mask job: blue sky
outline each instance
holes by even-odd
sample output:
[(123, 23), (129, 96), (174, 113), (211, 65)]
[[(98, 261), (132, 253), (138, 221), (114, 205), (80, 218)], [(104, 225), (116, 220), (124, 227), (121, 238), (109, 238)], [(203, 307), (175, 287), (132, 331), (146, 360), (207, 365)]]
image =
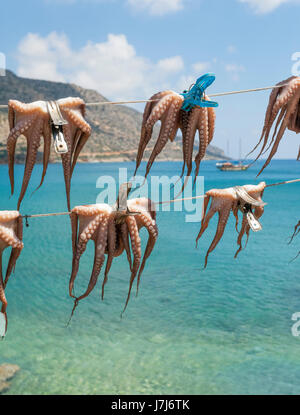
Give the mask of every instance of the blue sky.
[[(300, 60), (292, 61), (292, 55), (300, 51), (299, 23), (300, 0), (29, 0), (25, 2), (11, 0), (1, 4), (0, 51), (6, 55), (7, 67), (21, 76), (78, 83), (82, 86), (95, 89), (110, 99), (146, 99), (159, 90), (168, 88), (180, 92), (202, 74), (209, 71), (216, 73), (216, 81), (207, 92), (218, 92), (272, 85), (290, 76)], [(226, 149), (229, 138), (231, 156), (238, 157), (238, 140), (242, 139), (244, 153), (250, 150), (258, 140), (268, 99), (269, 91), (218, 98), (217, 123), (214, 144)], [(293, 133), (287, 133), (276, 156), (283, 158), (295, 158), (298, 151), (299, 138)], [(142, 112), (143, 104), (137, 107)]]

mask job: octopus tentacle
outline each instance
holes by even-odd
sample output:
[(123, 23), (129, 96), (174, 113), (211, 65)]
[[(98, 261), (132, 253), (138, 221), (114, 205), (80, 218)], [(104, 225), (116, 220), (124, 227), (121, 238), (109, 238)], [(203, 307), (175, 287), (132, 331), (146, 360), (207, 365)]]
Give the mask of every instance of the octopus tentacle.
[(183, 110), (180, 110), (179, 115), (179, 127), (182, 133), (182, 140), (183, 160), (183, 164), (182, 171), (180, 177), (181, 178), (183, 177), (186, 164), (187, 159), (186, 161), (187, 147), (188, 145), (186, 137), (187, 132), (187, 128), (189, 120), (190, 112), (187, 112)]
[[(196, 239), (196, 248), (199, 239), (208, 227), (210, 220), (216, 212), (218, 212), (219, 218), (216, 232), (213, 240), (206, 254), (204, 269), (207, 265), (209, 254), (214, 250), (222, 237), (231, 211), (232, 211), (236, 220), (235, 227), (238, 234), (237, 243), (239, 247), (235, 254), (235, 259), (242, 248), (242, 239), (244, 234), (246, 233), (247, 237), (246, 245), (248, 240), (250, 229), (246, 215), (244, 213), (240, 232), (238, 232), (238, 210), (244, 205), (245, 201), (238, 196), (238, 192), (233, 188), (229, 188), (225, 189), (212, 189), (205, 193), (204, 208), (204, 213), (202, 218), (200, 231)], [(266, 186), (266, 182), (262, 182), (257, 185), (244, 185), (243, 188), (248, 194), (252, 198), (259, 202), (262, 202), (263, 193)], [(263, 205), (258, 206), (254, 206), (254, 216), (258, 219), (262, 216), (264, 209)], [(211, 199), (211, 204), (208, 213), (206, 213), (210, 199)]]
[(105, 254), (104, 256), (105, 251), (107, 238), (108, 228), (108, 217), (104, 216), (100, 224), (97, 234), (97, 239), (93, 242), (95, 242), (95, 253), (93, 269), (91, 275), (87, 290), (83, 294), (76, 298), (76, 304), (82, 299), (86, 298), (94, 288), (97, 282), (98, 278), (100, 272), (105, 259)]
[(63, 108), (64, 115), (69, 122), (69, 126), (72, 125), (77, 131), (73, 133), (74, 138), (71, 142), (71, 154), (73, 155), (72, 159), (71, 168), (71, 177), (77, 161), (80, 153), (90, 136), (91, 132), (91, 128), (89, 124), (85, 121), (84, 116), (84, 109), (77, 109), (75, 110), (71, 108)]
[(237, 243), (239, 246), (239, 247), (234, 256), (234, 258), (237, 258), (237, 256), (242, 249), (242, 239), (246, 231), (249, 227), (247, 219), (245, 215), (243, 215), (242, 226), (241, 224), (241, 229), (238, 236)]
[(190, 176), (192, 169), (192, 160), (194, 145), (194, 140), (198, 123), (198, 118), (201, 111), (201, 109), (196, 107), (190, 111), (190, 114), (188, 120), (188, 124), (186, 130), (186, 156), (187, 176)]
[[(272, 90), (272, 91), (269, 98), (269, 101), (266, 112), (265, 117), (263, 129), (258, 143), (248, 155), (252, 153), (259, 145), (262, 141), (264, 138), (264, 141), (261, 152), (262, 153), (267, 143), (271, 127), (276, 118), (277, 114), (279, 110), (279, 106), (277, 105), (275, 106), (279, 96), (281, 88), (276, 88)], [(278, 83), (277, 86), (285, 83), (289, 81), (290, 77), (289, 79)], [(282, 100), (278, 101), (282, 103)]]
[(77, 241), (78, 223), (78, 214), (73, 211), (72, 211), (70, 215), (71, 226), (72, 240), (72, 248), (73, 256), (74, 256), (76, 249), (77, 245)]
[(172, 91), (169, 91), (169, 93), (165, 94), (158, 102), (153, 108), (150, 115), (147, 120), (145, 124), (145, 127), (146, 131), (150, 131), (154, 127), (155, 123), (161, 119), (164, 114), (169, 108), (172, 102), (173, 95)]
[(35, 127), (32, 132), (31, 141), (27, 136), (27, 154), (25, 164), (23, 180), (21, 189), (18, 201), (17, 207), (18, 211), (21, 203), (23, 199), (29, 183), (31, 176), (36, 160), (38, 149), (40, 145), (40, 141), (42, 132), (42, 126), (43, 120), (37, 120)]
[(294, 237), (300, 232), (300, 221), (297, 221), (299, 222), (295, 225), (293, 234), (292, 235), (290, 239), (289, 244), (293, 241)]
[[(153, 130), (154, 125), (156, 121), (153, 123), (154, 117), (149, 125), (148, 120), (152, 112), (154, 116), (153, 110), (157, 105), (159, 101), (153, 101), (151, 102), (147, 102), (144, 112), (143, 116), (140, 140), (137, 153), (136, 162), (136, 166), (134, 174), (134, 177), (141, 163), (145, 149), (151, 138)], [(170, 91), (163, 91), (153, 95), (149, 100), (160, 100), (164, 97), (170, 93)]]
[(103, 214), (99, 214), (92, 220), (91, 220), (81, 233), (78, 239), (76, 250), (73, 256), (73, 260), (72, 269), (71, 275), (69, 283), (69, 295), (74, 298), (73, 293), (72, 295), (73, 290), (74, 282), (79, 269), (79, 264), (81, 255), (83, 254), (86, 248), (87, 242), (91, 239), (100, 223), (103, 217)]
[(174, 138), (174, 131), (175, 135), (178, 128), (179, 116), (179, 111), (182, 104), (182, 98), (180, 95), (176, 96), (173, 93), (171, 103), (167, 111), (162, 115), (161, 120), (161, 127), (158, 139), (150, 156), (149, 160), (147, 164), (145, 178), (149, 173), (151, 168), (154, 161), (157, 156), (163, 149), (167, 143), (169, 138)]
[(90, 134), (84, 133), (83, 135), (82, 133), (77, 143), (74, 153), (72, 161), (71, 170), (71, 177), (73, 174), (73, 172), (79, 156), (84, 146), (88, 140), (90, 136)]
[(263, 166), (260, 170), (257, 176), (259, 176), (261, 173), (267, 166), (270, 162), (277, 150), (281, 139), (289, 122), (289, 118), (290, 116), (293, 112), (294, 111), (299, 99), (300, 93), (300, 88), (299, 91), (297, 95), (297, 100), (294, 99), (289, 105), (284, 118), (282, 122), (277, 136), (270, 153), (266, 161)]
[[(35, 120), (34, 116), (33, 117), (28, 119), (29, 120), (24, 120), (18, 124), (18, 126), (12, 128), (9, 134), (7, 141), (8, 162), (9, 170), (9, 175), (11, 187), (11, 194), (15, 193), (14, 192), (14, 166), (15, 154), (16, 142), (19, 136), (23, 134), (29, 130), (32, 126), (32, 125)], [(13, 112), (13, 110), (10, 106), (8, 111)]]
[[(7, 329), (7, 315), (6, 311), (7, 307), (7, 302), (5, 294), (5, 288), (8, 281), (10, 275), (13, 269), (23, 247), (22, 236), (22, 219), (18, 211), (0, 211), (0, 301), (2, 304), (1, 309), (1, 313), (3, 313), (5, 320), (5, 333)], [(8, 247), (12, 247), (7, 269), (5, 281), (3, 280), (2, 261), (2, 257), (3, 251)]]
[[(37, 101), (29, 104), (25, 104), (15, 100), (9, 100), (9, 112), (8, 116), (9, 120), (10, 131), (7, 142), (9, 173), (12, 195), (14, 190), (14, 157), (17, 138), (22, 134), (27, 138), (27, 153), (22, 187), (18, 203), (19, 207), (27, 189), (33, 168), (36, 161), (36, 157), (41, 137), (44, 139), (43, 170), (41, 180), (37, 190), (42, 184), (44, 180), (49, 162), (52, 132), (50, 126), (50, 118), (46, 101)], [(65, 98), (57, 101), (63, 117), (67, 120), (68, 124), (63, 126), (63, 129), (68, 149), (66, 153), (61, 155), (62, 159), (67, 197), (68, 208), (70, 211), (70, 188), (71, 176), (78, 158), (79, 154), (90, 135), (91, 128), (84, 118), (85, 112), (85, 105), (83, 100), (79, 98)]]
[(235, 228), (238, 233), (238, 225), (239, 221), (238, 212), (238, 203), (236, 203), (234, 202), (232, 207), (232, 211), (236, 221), (235, 224)]
[(141, 257), (141, 241), (139, 235), (138, 228), (134, 217), (130, 216), (126, 216), (126, 221), (128, 228), (131, 241), (132, 250), (134, 259), (132, 267), (130, 280), (128, 293), (125, 305), (122, 314), (124, 313), (127, 307), (130, 297), (132, 286), (133, 283), (138, 271), (140, 263)]
[(212, 204), (207, 214), (206, 213), (207, 208), (211, 196), (208, 193), (204, 201), (204, 211), (200, 229), (199, 233), (196, 239), (196, 249), (198, 241), (203, 234), (204, 232), (207, 228), (209, 224), (210, 220), (217, 211), (217, 210)]
[(15, 126), (15, 112), (13, 108), (9, 105), (8, 108), (8, 115), (9, 129), (12, 130)]
[(210, 144), (213, 138), (215, 129), (215, 124), (216, 116), (215, 111), (213, 107), (209, 107), (207, 108), (208, 116), (208, 125), (209, 135), (208, 144)]
[[(237, 243), (239, 247), (234, 256), (234, 258), (237, 258), (237, 256), (242, 249), (242, 239), (244, 234), (246, 233), (247, 237), (246, 242), (244, 248), (246, 248), (248, 242), (249, 236), (250, 227), (247, 221), (247, 219), (245, 215), (244, 214), (243, 218), (241, 230), (238, 237)], [(262, 206), (256, 206), (254, 211), (254, 215), (256, 219), (259, 219), (262, 215), (264, 211), (264, 207)], [(261, 197), (260, 196), (256, 199), (261, 201)]]
[(129, 265), (130, 270), (132, 270), (132, 262), (130, 249), (129, 242), (129, 233), (128, 228), (126, 222), (120, 225), (121, 231), (122, 242), (123, 242), (127, 257), (127, 258)]
[(114, 217), (111, 215), (108, 220), (108, 228), (107, 247), (108, 255), (105, 269), (104, 278), (102, 285), (102, 301), (104, 297), (104, 289), (105, 285), (107, 282), (108, 278), (108, 274), (110, 270), (114, 256), (116, 249), (116, 241), (117, 237), (116, 232), (116, 227)]
[(118, 257), (119, 256), (123, 253), (125, 248), (124, 245), (121, 234), (120, 227), (120, 226), (116, 224), (116, 244), (114, 253), (114, 257)]
[(229, 208), (218, 211), (219, 217), (218, 225), (217, 228), (215, 236), (206, 254), (205, 259), (205, 263), (204, 268), (206, 268), (209, 254), (213, 251), (222, 237), (229, 217), (230, 212), (230, 208), (228, 209)]
[[(293, 76), (277, 84), (282, 87), (273, 89), (270, 95), (269, 101), (266, 112), (262, 132), (258, 143), (249, 154), (251, 154), (262, 142), (262, 146), (254, 161), (254, 162), (263, 154), (271, 148), (267, 161), (263, 166), (258, 175), (264, 170), (271, 160), (277, 150), (286, 128), (297, 133), (300, 133), (300, 127), (298, 118), (298, 114), (300, 114), (300, 77)], [(277, 117), (277, 119), (272, 138), (269, 143), (270, 132)], [(277, 133), (278, 128), (279, 128), (279, 132)]]
[[(67, 197), (67, 202), (68, 210), (70, 211), (70, 199), (71, 177), (71, 153), (69, 150), (67, 153), (61, 154), (61, 157), (63, 169), (65, 184), (66, 193)], [(69, 148), (71, 148), (71, 138), (70, 131), (68, 127), (69, 126), (64, 125), (63, 127), (64, 135), (65, 140), (68, 147)]]
[(148, 240), (147, 244), (142, 261), (139, 271), (137, 281), (137, 285), (136, 296), (138, 293), (141, 275), (144, 269), (146, 262), (147, 259), (151, 254), (154, 248), (158, 235), (158, 229), (155, 222), (148, 213), (140, 211), (140, 215), (138, 217), (137, 221), (140, 222), (141, 226), (147, 227), (146, 228), (148, 232)]
[(15, 268), (16, 262), (24, 246), (22, 241), (23, 235), (23, 223), (22, 218), (20, 215), (16, 220), (16, 233), (13, 244), (12, 245), (12, 251), (9, 260), (7, 269), (4, 283), (4, 287), (6, 287), (8, 281), (11, 274), (14, 270)]
[[(74, 303), (71, 318), (80, 300), (88, 296), (95, 286), (105, 258), (105, 254), (107, 254), (107, 260), (102, 287), (102, 299), (103, 299), (105, 285), (108, 279), (108, 275), (114, 257), (121, 255), (127, 245), (127, 253), (131, 271), (130, 283), (126, 302), (123, 313), (127, 307), (133, 283), (139, 270), (139, 280), (145, 264), (146, 260), (152, 252), (158, 233), (156, 222), (155, 206), (148, 198), (141, 198), (137, 199), (132, 199), (128, 201), (128, 210), (138, 212), (138, 215), (119, 215), (113, 208), (106, 204), (98, 204), (94, 205), (78, 206), (72, 209), (71, 215), (73, 256), (72, 267), (72, 271), (69, 283), (69, 295), (74, 299)], [(88, 286), (85, 292), (80, 296), (75, 296), (73, 293), (74, 282), (79, 269), (79, 264), (80, 258), (86, 248), (87, 242), (92, 239), (95, 243), (95, 250), (94, 263)], [(143, 259), (143, 263), (140, 269), (141, 255), (141, 243), (139, 232), (141, 227), (146, 227), (149, 236)], [(129, 233), (133, 257), (133, 263), (131, 266), (131, 255), (128, 238)], [(79, 231), (77, 231), (78, 225), (79, 221)]]
[(44, 123), (43, 128), (44, 147), (43, 160), (43, 168), (41, 180), (39, 185), (36, 189), (35, 191), (36, 191), (42, 186), (47, 170), (49, 162), (51, 147), (51, 131), (49, 123)]
[(2, 255), (3, 251), (1, 249), (0, 254), (0, 301), (2, 305), (1, 308), (1, 312), (4, 315), (6, 324), (5, 325), (5, 333), (7, 330), (7, 315), (6, 311), (7, 307), (7, 299), (6, 299), (3, 279), (2, 266)]
[(201, 108), (198, 125), (199, 135), (199, 150), (195, 158), (195, 172), (194, 185), (195, 185), (198, 174), (201, 161), (205, 155), (206, 149), (208, 145), (209, 141), (208, 115), (207, 108)]
[(285, 116), (286, 112), (287, 106), (284, 106), (281, 110), (279, 115), (277, 118), (276, 124), (274, 130), (271, 141), (270, 142), (264, 151), (262, 149), (261, 151), (257, 157), (256, 157), (255, 161), (258, 159), (261, 154), (264, 154), (269, 150), (273, 143), (278, 130), (278, 128), (281, 122), (283, 117)]

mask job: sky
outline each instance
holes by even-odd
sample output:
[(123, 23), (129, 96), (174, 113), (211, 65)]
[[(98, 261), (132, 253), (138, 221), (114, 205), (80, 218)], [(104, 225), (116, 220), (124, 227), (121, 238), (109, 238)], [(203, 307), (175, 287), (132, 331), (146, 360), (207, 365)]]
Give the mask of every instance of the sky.
[[(83, 87), (95, 89), (109, 99), (116, 100), (148, 99), (153, 94), (164, 89), (171, 89), (179, 93), (190, 86), (199, 76), (207, 72), (214, 72), (216, 79), (206, 92), (213, 93), (269, 86), (300, 72), (300, 39), (299, 32), (300, 0), (34, 0), (20, 1), (1, 1), (0, 12), (0, 53), (5, 55), (7, 68), (24, 77), (76, 83)], [(241, 139), (243, 156), (254, 147), (260, 136), (269, 95), (268, 91), (213, 98), (218, 101), (215, 138), (212, 144), (227, 150), (229, 144), (229, 156), (239, 157), (239, 143)], [(299, 140), (295, 133), (286, 132), (277, 154), (277, 158), (297, 158)], [(134, 107), (142, 112), (145, 104), (139, 104)]]

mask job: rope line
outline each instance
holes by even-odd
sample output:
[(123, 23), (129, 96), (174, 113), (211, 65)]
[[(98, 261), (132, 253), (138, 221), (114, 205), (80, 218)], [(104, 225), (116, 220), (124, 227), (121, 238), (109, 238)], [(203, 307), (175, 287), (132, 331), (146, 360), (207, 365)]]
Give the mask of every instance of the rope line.
[[(277, 85), (265, 87), (250, 89), (241, 90), (235, 91), (224, 92), (212, 94), (208, 94), (210, 98), (211, 97), (216, 97), (229, 95), (245, 93), (252, 92), (267, 90), (276, 88), (280, 88), (289, 84), (283, 84), (281, 85)], [(120, 105), (138, 103), (142, 103), (159, 101), (159, 99), (154, 99), (156, 100), (139, 100), (117, 101), (108, 101), (96, 102), (86, 103), (87, 108), (88, 107), (102, 105)], [(3, 109), (8, 108), (8, 105), (0, 105), (0, 109)]]
[(299, 179), (296, 179), (287, 181), (279, 182), (271, 184), (266, 185), (266, 187), (278, 186), (279, 185), (288, 184), (298, 182), (300, 181), (300, 177)]
[[(22, 215), (21, 217), (26, 219), (29, 218), (45, 217), (56, 216), (69, 215), (72, 213), (70, 212), (59, 212), (55, 213), (38, 214), (26, 215)], [(185, 198), (176, 199), (174, 199), (167, 201), (157, 202), (153, 202), (157, 205), (165, 204), (170, 203), (174, 203), (179, 201), (192, 200), (206, 197), (206, 195), (202, 195), (198, 196), (194, 196)], [(298, 182), (300, 182), (300, 178), (298, 179), (291, 180), (280, 182), (274, 183), (266, 185), (266, 188), (280, 185), (293, 183)]]

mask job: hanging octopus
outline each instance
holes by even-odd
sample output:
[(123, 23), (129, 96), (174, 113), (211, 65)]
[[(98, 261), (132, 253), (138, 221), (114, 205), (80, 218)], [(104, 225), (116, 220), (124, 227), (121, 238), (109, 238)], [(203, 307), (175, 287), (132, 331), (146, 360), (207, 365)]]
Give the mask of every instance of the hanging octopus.
[[(280, 142), (286, 129), (286, 128), (297, 133), (300, 133), (300, 77), (293, 76), (277, 84), (279, 87), (273, 89), (270, 95), (268, 106), (266, 112), (264, 124), (259, 142), (251, 152), (252, 153), (262, 142), (262, 146), (258, 155), (255, 160), (255, 161), (266, 151), (271, 148), (268, 158), (259, 172), (258, 175), (266, 168), (277, 151)], [(272, 127), (276, 120), (276, 122), (271, 140), (269, 140)], [(300, 146), (297, 158), (299, 161), (300, 155)]]
[[(195, 136), (197, 131), (199, 132), (199, 150), (195, 160), (196, 168), (195, 173), (195, 177), (198, 175), (200, 163), (204, 156), (208, 145), (213, 140), (215, 121), (215, 113), (214, 108), (194, 107), (191, 111), (187, 112), (181, 109), (184, 100), (183, 96), (168, 90), (156, 94), (151, 97), (152, 102), (147, 103), (144, 111), (139, 145), (136, 160), (136, 164), (135, 175), (141, 163), (146, 147), (152, 136), (154, 124), (161, 119), (161, 128), (154, 148), (147, 163), (145, 177), (149, 174), (151, 167), (157, 156), (163, 150), (169, 138), (172, 142), (175, 138), (179, 127), (182, 132), (183, 167), (181, 177), (183, 176), (185, 167), (187, 165), (187, 176), (190, 176), (192, 169), (192, 157), (193, 153)], [(204, 95), (204, 100), (209, 100), (209, 97)]]
[[(133, 283), (137, 275), (137, 293), (139, 287), (141, 275), (147, 259), (150, 255), (154, 247), (158, 235), (158, 231), (156, 223), (156, 214), (154, 204), (147, 198), (128, 199), (128, 211), (136, 213), (133, 215), (125, 215), (115, 210), (110, 206), (106, 204), (98, 204), (73, 207), (71, 215), (73, 258), (72, 271), (69, 284), (69, 293), (71, 297), (75, 299), (73, 313), (79, 301), (89, 295), (96, 285), (98, 277), (105, 260), (105, 254), (107, 254), (107, 259), (102, 288), (102, 300), (104, 296), (104, 288), (107, 281), (113, 258), (120, 256), (125, 250), (131, 272), (129, 287), (126, 303), (123, 312), (125, 311), (129, 300)], [(84, 252), (89, 240), (93, 240), (95, 247), (94, 263), (87, 290), (81, 295), (77, 297), (73, 294), (74, 282), (78, 272), (80, 257)], [(141, 240), (139, 235), (139, 231), (142, 227), (146, 228), (149, 236), (141, 265)], [(133, 256), (133, 262), (131, 258), (131, 249)]]
[[(199, 233), (196, 239), (196, 247), (200, 237), (201, 237), (207, 228), (211, 219), (215, 213), (218, 213), (219, 219), (215, 236), (206, 254), (204, 268), (206, 268), (209, 254), (215, 249), (222, 237), (231, 212), (232, 211), (236, 220), (236, 224), (235, 226), (238, 233), (237, 243), (239, 247), (235, 254), (235, 259), (242, 248), (242, 240), (245, 233), (247, 237), (245, 248), (248, 242), (250, 227), (246, 215), (244, 213), (240, 231), (238, 232), (238, 210), (245, 206), (245, 200), (242, 200), (238, 195), (234, 187), (230, 188), (222, 189), (212, 189), (206, 192), (204, 202), (204, 209), (200, 232)], [(263, 193), (266, 186), (266, 182), (261, 182), (257, 185), (246, 185), (242, 186), (249, 196), (257, 201), (254, 211), (254, 216), (257, 220), (261, 217), (264, 211), (264, 204), (262, 200)], [(211, 204), (208, 212), (206, 213), (210, 199), (211, 199)]]
[[(0, 300), (2, 304), (1, 312), (4, 317), (5, 321), (5, 328), (4, 335), (7, 329), (7, 316), (6, 312), (7, 306), (7, 302), (5, 294), (5, 288), (9, 279), (9, 278), (15, 267), (16, 262), (23, 248), (22, 235), (22, 218), (18, 211), (0, 211)], [(2, 266), (2, 257), (3, 251), (8, 247), (12, 247), (12, 249), (7, 268), (5, 278), (3, 281)]]
[(137, 154), (136, 163), (135, 175), (141, 162), (147, 145), (152, 137), (154, 124), (159, 120), (161, 121), (161, 128), (155, 145), (147, 164), (145, 178), (149, 173), (156, 156), (163, 150), (169, 138), (171, 142), (175, 139), (179, 125), (179, 117), (180, 109), (184, 100), (183, 96), (169, 90), (157, 93), (150, 98), (151, 102), (147, 102), (144, 112), (143, 117), (140, 140)]
[[(200, 164), (205, 155), (207, 147), (213, 139), (215, 127), (215, 111), (213, 107), (194, 107), (191, 111), (187, 112), (183, 110), (180, 111), (180, 120), (179, 125), (182, 132), (183, 163), (181, 175), (182, 178), (186, 166), (187, 170), (186, 176), (189, 177), (192, 171), (192, 160), (195, 138), (197, 130), (199, 134), (199, 149), (195, 159), (195, 173), (194, 184), (198, 175)], [(209, 100), (208, 96), (204, 95), (204, 100)]]
[[(42, 101), (38, 101), (27, 104), (14, 100), (10, 100), (8, 105), (9, 107), (9, 123), (10, 131), (7, 142), (9, 173), (12, 195), (14, 192), (14, 162), (16, 142), (20, 135), (24, 135), (27, 141), (27, 153), (25, 165), (23, 181), (17, 207), (19, 209), (21, 203), (26, 192), (36, 159), (37, 154), (42, 136), (44, 141), (43, 168), (41, 181), (38, 188), (42, 185), (48, 167), (52, 136), (50, 121), (50, 117), (46, 102)], [(62, 127), (65, 140), (68, 148), (67, 152), (61, 155), (64, 175), (68, 209), (70, 210), (70, 190), (72, 174), (81, 150), (90, 136), (91, 128), (84, 118), (85, 114), (85, 104), (83, 100), (79, 98), (65, 98), (57, 101), (61, 113), (67, 124)]]

